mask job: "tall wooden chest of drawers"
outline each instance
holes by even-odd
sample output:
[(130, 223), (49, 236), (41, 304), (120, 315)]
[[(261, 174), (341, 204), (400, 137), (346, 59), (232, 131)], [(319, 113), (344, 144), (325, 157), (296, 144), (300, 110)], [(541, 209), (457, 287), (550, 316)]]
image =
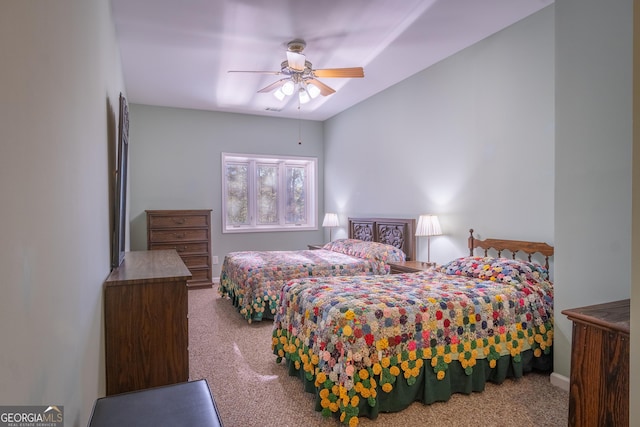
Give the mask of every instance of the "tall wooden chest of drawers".
[(106, 393), (109, 395), (188, 381), (189, 375), (188, 336), (188, 299), (186, 282), (192, 276), (174, 249), (162, 251), (136, 251), (126, 252), (122, 264), (111, 272), (104, 285), (105, 350), (106, 368)]
[(211, 210), (147, 210), (147, 249), (152, 250), (158, 250), (175, 249), (178, 253), (191, 273), (193, 278), (187, 282), (188, 288), (212, 287), (211, 236)]

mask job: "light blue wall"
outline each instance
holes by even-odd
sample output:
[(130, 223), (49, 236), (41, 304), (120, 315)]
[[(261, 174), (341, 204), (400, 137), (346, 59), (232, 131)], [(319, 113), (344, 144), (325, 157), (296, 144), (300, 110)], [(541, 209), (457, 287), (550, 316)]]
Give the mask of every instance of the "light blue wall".
[(222, 234), (221, 229), (221, 152), (314, 157), (318, 158), (318, 205), (321, 219), (323, 210), (323, 135), (322, 122), (273, 118), (268, 117), (137, 105), (132, 105), (130, 112), (131, 125), (130, 144), (130, 200), (131, 250), (145, 250), (147, 245), (145, 209), (212, 209), (212, 254), (218, 257), (219, 263), (213, 266), (213, 276), (218, 278), (223, 257), (231, 251), (244, 250), (285, 250), (306, 249), (308, 243), (323, 242), (323, 230), (300, 232), (273, 232)]
[(0, 263), (2, 295), (0, 299), (0, 405), (60, 405), (64, 406), (65, 426), (86, 426), (95, 400), (105, 394), (103, 284), (110, 271), (110, 235), (114, 170), (119, 93), (124, 90), (119, 51), (109, 1), (58, 0), (52, 1), (3, 1), (0, 7), (0, 51), (3, 55), (0, 70), (0, 230), (2, 245)]
[(629, 298), (631, 290), (631, 212), (632, 130), (632, 58), (633, 0), (606, 2), (595, 0), (556, 0), (556, 101), (555, 228), (556, 232), (555, 301), (556, 318), (555, 341), (555, 371), (568, 376), (570, 360), (563, 356), (570, 351), (571, 323), (559, 312), (565, 309)]
[[(486, 39), (336, 116), (325, 123), (325, 205), (327, 210), (338, 212), (344, 220), (347, 216), (367, 215), (417, 217), (422, 213), (438, 214), (445, 235), (431, 239), (431, 259), (441, 263), (467, 253), (468, 229), (474, 227), (478, 236), (554, 242), (554, 7), (548, 8)], [(426, 240), (419, 239), (418, 258), (426, 260)], [(346, 227), (334, 234), (346, 236)]]

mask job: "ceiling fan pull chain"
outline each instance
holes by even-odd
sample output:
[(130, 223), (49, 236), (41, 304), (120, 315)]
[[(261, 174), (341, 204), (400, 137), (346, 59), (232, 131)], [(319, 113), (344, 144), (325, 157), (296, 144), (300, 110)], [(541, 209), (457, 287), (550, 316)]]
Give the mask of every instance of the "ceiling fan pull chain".
[(300, 145), (302, 144), (301, 135), (301, 124), (300, 111), (301, 109), (300, 100), (298, 100), (298, 141), (298, 145)]

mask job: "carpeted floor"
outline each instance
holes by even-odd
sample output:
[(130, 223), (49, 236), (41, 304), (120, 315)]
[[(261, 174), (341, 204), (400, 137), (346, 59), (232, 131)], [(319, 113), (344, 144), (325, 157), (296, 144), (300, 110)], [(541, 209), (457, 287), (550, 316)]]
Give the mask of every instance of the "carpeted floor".
[[(221, 299), (215, 286), (211, 289), (189, 290), (190, 379), (207, 379), (225, 427), (339, 426), (337, 419), (324, 419), (314, 408), (314, 396), (303, 391), (302, 382), (295, 377), (288, 376), (284, 364), (277, 364), (271, 350), (272, 321), (266, 321), (248, 324), (227, 299)], [(431, 425), (445, 427), (479, 425), (488, 427), (567, 426), (569, 393), (550, 384), (548, 374), (531, 373), (518, 380), (507, 379), (502, 385), (488, 384), (484, 392), (470, 395), (455, 394), (448, 402), (425, 405), (416, 402), (402, 412), (380, 414), (376, 420), (360, 418), (360, 426), (416, 426)]]

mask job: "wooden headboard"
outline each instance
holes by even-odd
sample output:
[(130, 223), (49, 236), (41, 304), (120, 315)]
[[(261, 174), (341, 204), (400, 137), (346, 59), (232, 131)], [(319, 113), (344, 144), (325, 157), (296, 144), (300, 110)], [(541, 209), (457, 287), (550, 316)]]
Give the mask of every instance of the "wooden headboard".
[(545, 268), (549, 269), (549, 257), (554, 254), (554, 248), (546, 243), (498, 239), (488, 239), (480, 240), (473, 237), (474, 229), (469, 229), (470, 235), (468, 239), (468, 244), (470, 256), (474, 256), (474, 249), (479, 248), (484, 250), (484, 256), (487, 256), (489, 250), (494, 249), (500, 258), (502, 255), (502, 251), (510, 251), (513, 259), (516, 259), (516, 255), (519, 251), (525, 254), (530, 262), (533, 254), (539, 253), (543, 255), (545, 260)]
[(415, 230), (416, 224), (415, 219), (375, 218), (348, 218), (349, 226), (349, 238), (357, 239), (365, 241), (373, 241), (388, 244), (400, 249), (405, 253), (407, 260), (415, 260), (416, 246)]

